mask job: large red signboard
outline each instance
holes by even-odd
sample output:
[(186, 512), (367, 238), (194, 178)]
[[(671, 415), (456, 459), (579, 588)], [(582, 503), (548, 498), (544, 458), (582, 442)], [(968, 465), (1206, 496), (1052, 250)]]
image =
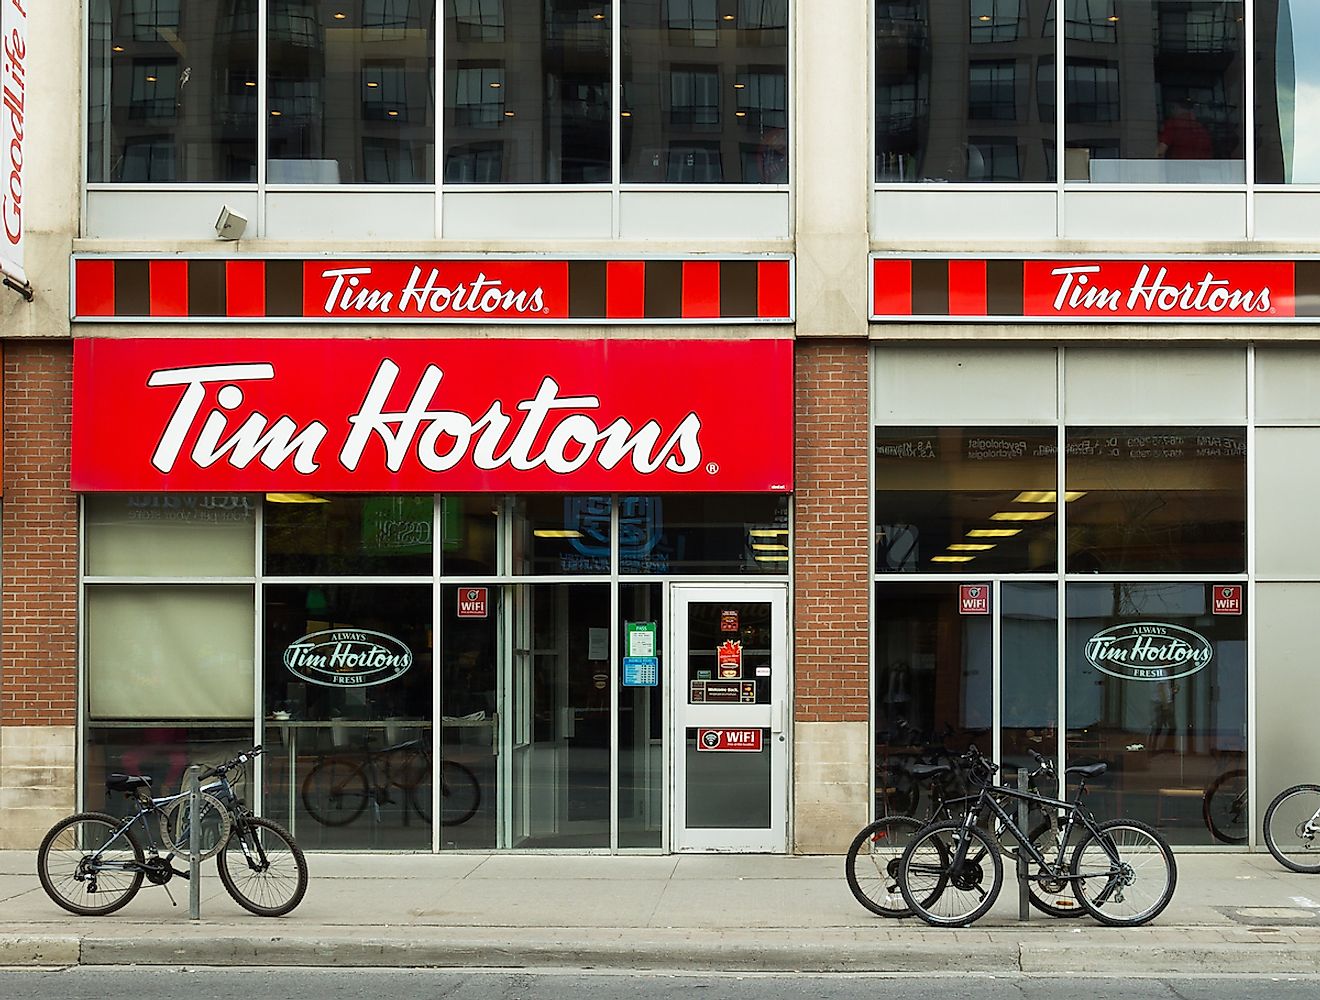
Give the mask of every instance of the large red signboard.
[(1134, 259), (1096, 258), (1050, 259), (896, 257), (876, 256), (872, 263), (872, 317), (876, 319), (913, 317), (995, 321), (1007, 318), (1104, 322), (1139, 321), (1193, 321), (1272, 322), (1320, 318), (1320, 259)]
[(74, 355), (72, 486), (77, 491), (378, 491), (709, 492), (787, 491), (792, 489), (792, 346), (791, 341), (210, 339), (78, 339)]

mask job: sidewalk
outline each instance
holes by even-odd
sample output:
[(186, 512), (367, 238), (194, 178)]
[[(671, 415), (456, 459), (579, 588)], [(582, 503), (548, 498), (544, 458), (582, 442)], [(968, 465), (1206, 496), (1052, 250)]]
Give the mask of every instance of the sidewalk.
[(38, 886), (32, 852), (0, 852), (0, 965), (142, 964), (541, 967), (755, 971), (926, 971), (1150, 973), (1320, 973), (1320, 879), (1283, 871), (1268, 855), (1180, 854), (1178, 888), (1168, 910), (1149, 927), (1112, 930), (1087, 919), (1053, 920), (1032, 911), (1029, 923), (1018, 922), (1016, 881), (1008, 881), (994, 910), (970, 929), (946, 930), (871, 916), (854, 901), (844, 880), (842, 858), (742, 856), (594, 857), (527, 855), (308, 855), (311, 883), (303, 904), (285, 919), (263, 919), (245, 913), (226, 894), (206, 862), (200, 923), (188, 920), (188, 882), (175, 879), (169, 886), (180, 906), (172, 908), (163, 889), (147, 885), (124, 910), (104, 918), (80, 919), (57, 908)]

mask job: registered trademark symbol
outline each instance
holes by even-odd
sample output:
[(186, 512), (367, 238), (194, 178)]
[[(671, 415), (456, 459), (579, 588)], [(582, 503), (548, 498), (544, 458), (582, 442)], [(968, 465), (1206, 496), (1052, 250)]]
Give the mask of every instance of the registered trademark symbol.
[(547, 314), (551, 311), (549, 307), (548, 306), (544, 306), (541, 310), (542, 314)]
[(719, 471), (719, 463), (711, 462), (706, 465), (706, 471), (711, 475), (716, 475)]

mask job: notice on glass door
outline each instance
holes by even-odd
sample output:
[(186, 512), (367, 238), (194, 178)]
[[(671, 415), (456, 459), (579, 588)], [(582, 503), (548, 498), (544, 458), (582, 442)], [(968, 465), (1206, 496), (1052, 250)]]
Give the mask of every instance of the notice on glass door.
[(631, 657), (656, 657), (656, 632), (657, 626), (655, 622), (625, 622), (626, 643), (627, 651), (625, 655)]

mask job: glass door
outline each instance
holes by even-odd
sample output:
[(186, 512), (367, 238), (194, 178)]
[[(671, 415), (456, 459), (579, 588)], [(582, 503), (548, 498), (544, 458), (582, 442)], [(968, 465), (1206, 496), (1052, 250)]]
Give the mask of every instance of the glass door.
[(787, 594), (783, 586), (696, 587), (674, 586), (672, 613), (673, 772), (672, 821), (674, 850), (780, 853), (786, 851), (787, 771)]

